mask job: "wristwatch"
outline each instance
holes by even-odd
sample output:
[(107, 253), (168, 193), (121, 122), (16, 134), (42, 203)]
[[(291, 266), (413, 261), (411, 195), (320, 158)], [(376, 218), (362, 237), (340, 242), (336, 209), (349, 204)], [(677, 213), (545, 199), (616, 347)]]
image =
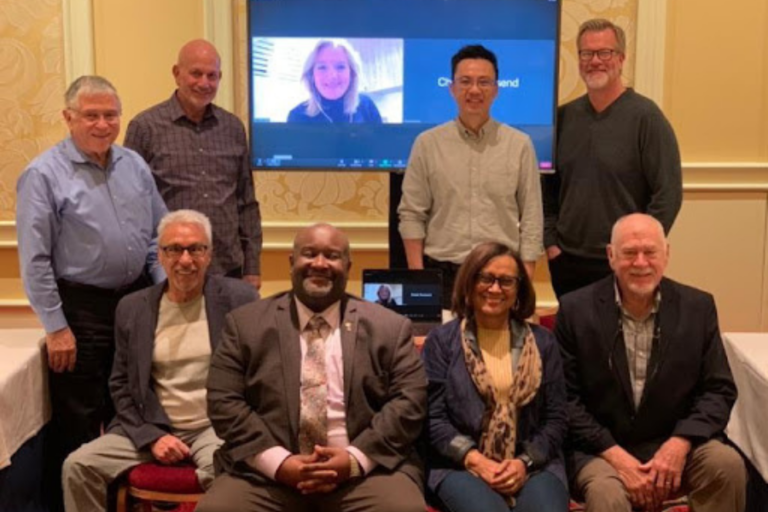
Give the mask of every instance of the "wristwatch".
[(518, 459), (523, 462), (527, 472), (530, 472), (533, 467), (533, 461), (530, 456), (526, 453), (522, 453), (516, 457)]
[(350, 467), (349, 478), (352, 479), (357, 478), (362, 476), (362, 471), (359, 463), (357, 459), (351, 454), (349, 454)]

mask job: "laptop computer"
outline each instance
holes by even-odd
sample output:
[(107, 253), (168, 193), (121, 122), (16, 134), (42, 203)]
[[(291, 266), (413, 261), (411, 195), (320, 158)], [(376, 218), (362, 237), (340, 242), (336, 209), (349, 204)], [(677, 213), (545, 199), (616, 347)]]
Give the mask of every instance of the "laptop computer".
[(414, 336), (424, 336), (433, 328), (442, 324), (442, 273), (438, 270), (376, 269), (364, 269), (362, 276), (362, 297), (366, 300), (383, 305), (410, 319), (413, 324)]

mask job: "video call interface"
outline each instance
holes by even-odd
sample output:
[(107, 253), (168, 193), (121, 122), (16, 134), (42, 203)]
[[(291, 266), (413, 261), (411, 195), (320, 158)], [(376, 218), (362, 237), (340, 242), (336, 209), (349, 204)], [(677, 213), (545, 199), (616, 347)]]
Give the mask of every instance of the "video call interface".
[(498, 94), (490, 114), (496, 119), (528, 133), (533, 142), (541, 170), (553, 168), (554, 123), (556, 114), (557, 39), (560, 7), (558, 0), (251, 0), (249, 4), (251, 76), (251, 132), (253, 167), (259, 169), (309, 169), (318, 168), (389, 170), (405, 168), (415, 137), (423, 131), (455, 118), (458, 110), (449, 90), (451, 82), (451, 57), (466, 44), (482, 44), (495, 53), (499, 61)]
[(366, 282), (363, 286), (363, 299), (382, 305), (406, 316), (412, 320), (429, 319), (440, 314), (441, 304), (441, 299), (440, 295), (441, 289), (440, 285), (415, 283), (409, 284), (390, 282)]

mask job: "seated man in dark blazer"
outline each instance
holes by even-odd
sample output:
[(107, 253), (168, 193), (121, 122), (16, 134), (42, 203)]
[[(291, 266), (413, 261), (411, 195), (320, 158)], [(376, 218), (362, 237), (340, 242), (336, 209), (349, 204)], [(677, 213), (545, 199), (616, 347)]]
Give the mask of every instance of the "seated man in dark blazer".
[(745, 506), (746, 470), (736, 450), (723, 443), (725, 427), (737, 394), (720, 336), (713, 296), (663, 277), (670, 253), (661, 223), (646, 214), (631, 214), (616, 221), (607, 253), (614, 275), (562, 297), (555, 330), (563, 355), (568, 394), (570, 425), (570, 454), (566, 453), (575, 494), (593, 511), (657, 511), (664, 500), (686, 494), (696, 512), (742, 512)]
[(292, 290), (243, 307), (229, 315), (220, 346), (212, 360), (208, 380), (208, 410), (217, 433), (225, 442), (216, 455), (217, 478), (197, 508), (198, 512), (249, 511), (352, 511), (423, 512), (422, 471), (414, 446), (426, 416), (426, 376), (413, 344), (410, 321), (385, 308), (345, 294), (350, 265), (349, 243), (344, 233), (325, 223), (302, 229), (295, 238), (291, 261)]
[(213, 454), (222, 441), (216, 436), (206, 412), (206, 379), (212, 352), (218, 345), (226, 313), (257, 298), (256, 290), (243, 280), (205, 275), (211, 260), (211, 224), (206, 216), (193, 210), (179, 210), (165, 215), (158, 227), (159, 259), (167, 274), (168, 281), (126, 296), (119, 304), (116, 313), (116, 354), (109, 386), (116, 409), (116, 416), (105, 435), (80, 447), (66, 459), (62, 473), (66, 511), (107, 511), (107, 486), (123, 472), (140, 463), (155, 460), (169, 465), (189, 458), (196, 464), (198, 479), (205, 489), (213, 480)]

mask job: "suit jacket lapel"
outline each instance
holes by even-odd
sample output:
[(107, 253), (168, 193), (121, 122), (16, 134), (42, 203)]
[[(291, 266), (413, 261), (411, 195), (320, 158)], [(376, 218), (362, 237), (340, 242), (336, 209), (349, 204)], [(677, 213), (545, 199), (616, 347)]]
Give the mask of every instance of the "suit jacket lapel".
[(274, 320), (278, 323), (280, 352), (282, 364), (283, 378), (285, 383), (286, 401), (292, 432), (291, 439), (298, 439), (300, 402), (301, 352), (298, 313), (293, 298), (293, 294), (289, 293), (278, 299), (277, 304), (277, 313)]
[(614, 280), (605, 280), (596, 299), (599, 303), (595, 311), (603, 311), (601, 324), (602, 332), (601, 338), (609, 343), (607, 348), (609, 356), (608, 363), (614, 375), (619, 382), (629, 403), (634, 410), (634, 396), (632, 389), (624, 339), (620, 334), (619, 321), (620, 323), (619, 311), (615, 302), (615, 295)]
[(138, 364), (138, 375), (140, 390), (140, 396), (146, 396), (151, 380), (151, 370), (154, 347), (155, 335), (158, 320), (160, 304), (165, 288), (165, 282), (150, 288), (144, 296), (146, 316), (139, 314), (138, 319), (144, 318), (146, 322), (137, 322), (136, 328), (136, 337), (128, 341), (133, 344), (136, 351), (136, 360)]
[[(661, 300), (658, 310), (658, 339), (654, 341), (651, 354), (648, 363), (649, 373), (646, 382), (643, 394), (643, 399), (649, 387), (661, 372), (662, 367), (666, 359), (665, 355), (670, 348), (674, 338), (668, 334), (673, 333), (673, 325), (679, 321), (677, 303), (679, 298), (672, 286), (667, 285), (664, 278), (660, 284), (661, 290)], [(662, 334), (667, 332), (667, 337)]]
[(208, 326), (210, 343), (212, 350), (216, 348), (220, 339), (224, 326), (224, 319), (228, 308), (226, 299), (221, 292), (221, 288), (217, 282), (207, 278), (203, 292), (205, 300), (206, 315)]
[(344, 391), (345, 403), (349, 404), (349, 399), (352, 381), (352, 376), (354, 364), (355, 348), (357, 337), (357, 306), (354, 299), (346, 297), (342, 304), (342, 315), (340, 319), (340, 328), (344, 375)]

